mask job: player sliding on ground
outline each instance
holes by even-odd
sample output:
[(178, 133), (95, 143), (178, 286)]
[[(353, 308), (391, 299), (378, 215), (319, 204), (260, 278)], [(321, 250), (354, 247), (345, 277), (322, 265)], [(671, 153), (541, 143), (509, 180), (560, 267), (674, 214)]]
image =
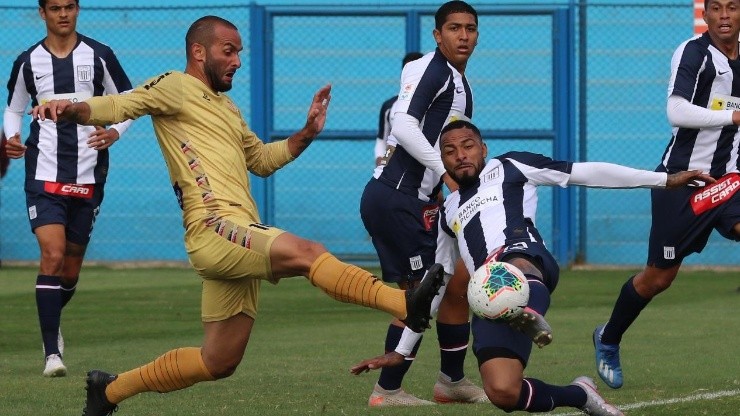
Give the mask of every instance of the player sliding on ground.
[(117, 375), (95, 370), (88, 373), (85, 416), (110, 415), (122, 400), (146, 391), (169, 392), (185, 388), (199, 382), (224, 378), (233, 374), (243, 357), (256, 316), (260, 283), (263, 279), (275, 283), (283, 277), (304, 276), (335, 299), (386, 311), (415, 330), (424, 330), (428, 325), (431, 301), (442, 283), (441, 268), (433, 269), (413, 292), (388, 287), (367, 271), (339, 261), (320, 244), (260, 223), (257, 208), (250, 192), (248, 171), (261, 176), (268, 176), (300, 155), (324, 128), (331, 87), (327, 85), (316, 93), (310, 106), (305, 126), (286, 140), (264, 144), (248, 128), (235, 104), (223, 92), (231, 89), (233, 76), (241, 65), (242, 40), (237, 29), (232, 23), (216, 16), (205, 16), (192, 24), (186, 35), (187, 62), (185, 72), (171, 71), (154, 78), (127, 94), (97, 98), (74, 104), (67, 100), (53, 101), (32, 110), (33, 118), (74, 121), (80, 124), (104, 125), (149, 114), (170, 174), (172, 185), (183, 213), (186, 247), (190, 263), (202, 278), (202, 318), (205, 335), (202, 346), (174, 349), (145, 365)]
[[(486, 164), (487, 148), (477, 127), (467, 121), (460, 120), (452, 122), (443, 129), (440, 137), (442, 161), (447, 172), (459, 185), (459, 189), (448, 196), (440, 213), (436, 261), (444, 266), (446, 280), (451, 278), (458, 257), (462, 258), (469, 274), (456, 274), (448, 286), (467, 285), (467, 280), (479, 267), (492, 260), (511, 263), (524, 273), (530, 287), (529, 302), (524, 312), (537, 320), (498, 322), (473, 316), (471, 327), (474, 340), (473, 351), (478, 360), (483, 386), (489, 400), (497, 407), (506, 411), (547, 412), (562, 406), (578, 408), (591, 415), (617, 416), (623, 413), (600, 396), (593, 380), (584, 376), (578, 377), (568, 386), (555, 386), (524, 375), (524, 369), (528, 363), (533, 343), (549, 344), (549, 327), (543, 318), (550, 305), (550, 296), (558, 283), (559, 267), (547, 249), (534, 223), (537, 205), (536, 186), (541, 185), (578, 185), (609, 188), (660, 187), (679, 187), (703, 181), (713, 182), (712, 178), (697, 171), (669, 174), (644, 171), (607, 163), (556, 161), (542, 155), (525, 152), (511, 152), (492, 158)], [(353, 374), (402, 363), (420, 335), (407, 331), (396, 351), (363, 361), (350, 369)], [(446, 285), (433, 304), (449, 292)]]

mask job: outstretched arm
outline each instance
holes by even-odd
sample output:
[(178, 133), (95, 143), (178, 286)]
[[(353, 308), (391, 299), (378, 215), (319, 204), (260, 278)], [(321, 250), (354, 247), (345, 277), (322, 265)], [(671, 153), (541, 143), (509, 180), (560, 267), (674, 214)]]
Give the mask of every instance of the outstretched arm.
[(73, 103), (69, 100), (52, 100), (44, 104), (33, 107), (29, 113), (34, 119), (44, 120), (49, 119), (55, 122), (62, 120), (72, 121), (78, 124), (86, 125), (89, 121), (91, 112), (88, 104), (84, 102)]
[(592, 187), (617, 188), (629, 188), (644, 187), (657, 188), (661, 187), (672, 188), (690, 185), (701, 185), (705, 183), (715, 183), (714, 179), (698, 170), (680, 172), (672, 174), (642, 170), (605, 162), (582, 162), (573, 164), (572, 169), (568, 182), (569, 185), (580, 185)]

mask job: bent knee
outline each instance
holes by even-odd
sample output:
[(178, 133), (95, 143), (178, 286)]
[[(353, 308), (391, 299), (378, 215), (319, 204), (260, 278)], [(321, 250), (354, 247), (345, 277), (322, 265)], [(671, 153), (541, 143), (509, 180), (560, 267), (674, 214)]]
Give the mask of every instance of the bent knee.
[(649, 268), (636, 276), (633, 281), (634, 288), (640, 295), (645, 297), (650, 298), (666, 290), (671, 286), (677, 275), (673, 270), (665, 270), (654, 268)]
[(493, 405), (506, 412), (510, 412), (515, 411), (518, 403), (521, 390), (521, 387), (517, 388), (501, 386), (500, 387), (494, 386), (486, 386), (484, 389), (488, 398)]
[(207, 363), (206, 367), (209, 373), (216, 379), (221, 379), (229, 377), (234, 374), (241, 360), (240, 358), (239, 360), (223, 361), (223, 360), (215, 362)]

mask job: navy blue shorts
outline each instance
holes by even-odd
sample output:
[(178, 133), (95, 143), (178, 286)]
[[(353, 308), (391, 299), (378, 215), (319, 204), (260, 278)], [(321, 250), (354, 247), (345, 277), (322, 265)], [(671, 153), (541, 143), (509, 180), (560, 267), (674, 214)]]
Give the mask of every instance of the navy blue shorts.
[(65, 226), (66, 240), (79, 245), (88, 245), (95, 220), (99, 212), (104, 193), (104, 184), (99, 184), (79, 186), (72, 184), (56, 184), (27, 178), (25, 186), (27, 210), (32, 231), (41, 226), (51, 224), (61, 224)]
[(659, 268), (669, 268), (679, 264), (690, 254), (701, 252), (706, 245), (712, 230), (716, 230), (724, 237), (731, 240), (740, 241), (740, 236), (734, 234), (733, 228), (740, 220), (740, 192), (735, 193), (732, 198), (721, 205), (697, 215), (693, 211), (690, 204), (690, 196), (697, 189), (690, 187), (675, 189), (651, 189), (652, 213), (652, 223), (649, 240), (649, 247), (647, 264)]
[(394, 283), (420, 280), (428, 268), (434, 263), (437, 237), (437, 219), (440, 206), (435, 202), (425, 202), (397, 190), (373, 178), (365, 186), (360, 205), (360, 213), (365, 228), (370, 235), (380, 261), (383, 281)]
[[(519, 359), (526, 368), (531, 353), (533, 344), (531, 338), (507, 324), (480, 318), (474, 315), (471, 324), (471, 331), (473, 335), (473, 351), (480, 365), (489, 359), (498, 358), (510, 358)], [(500, 262), (512, 256), (516, 256), (528, 259), (541, 271), (545, 285), (551, 293), (555, 290), (559, 279), (559, 266), (553, 257), (541, 242), (522, 241), (509, 244), (504, 247), (502, 252), (496, 257)]]

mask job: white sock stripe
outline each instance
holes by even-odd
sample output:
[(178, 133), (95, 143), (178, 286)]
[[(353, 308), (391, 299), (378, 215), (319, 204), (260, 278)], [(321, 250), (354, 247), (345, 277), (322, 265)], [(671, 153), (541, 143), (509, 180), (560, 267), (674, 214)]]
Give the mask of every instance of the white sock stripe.
[(524, 410), (528, 410), (530, 406), (533, 398), (534, 393), (533, 389), (534, 390), (532, 385), (528, 380), (524, 379), (523, 381), (529, 386), (529, 393), (526, 404)]
[(465, 346), (461, 346), (453, 348), (440, 348), (441, 351), (450, 352), (452, 352), (464, 350), (468, 348), (468, 344), (463, 345)]
[(35, 288), (38, 289), (43, 289), (60, 290), (62, 286), (58, 285), (55, 286), (51, 285), (36, 285)]
[(64, 286), (60, 286), (61, 290), (66, 291), (72, 291), (76, 289), (76, 283), (73, 287), (69, 288), (65, 288)]

